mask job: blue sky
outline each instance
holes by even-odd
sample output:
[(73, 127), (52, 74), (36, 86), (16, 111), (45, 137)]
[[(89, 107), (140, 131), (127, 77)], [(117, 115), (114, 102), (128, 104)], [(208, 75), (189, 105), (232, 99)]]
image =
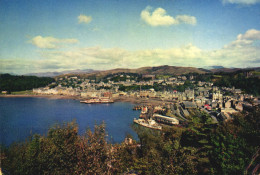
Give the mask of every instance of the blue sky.
[(20, 74), (35, 72), (60, 71), (78, 69), (94, 69), (103, 70), (117, 68), (136, 68), (146, 66), (154, 66), (163, 65), (205, 67), (215, 65), (219, 65), (227, 67), (251, 67), (260, 66), (260, 0), (150, 0), (72, 0), (0, 0), (0, 72)]

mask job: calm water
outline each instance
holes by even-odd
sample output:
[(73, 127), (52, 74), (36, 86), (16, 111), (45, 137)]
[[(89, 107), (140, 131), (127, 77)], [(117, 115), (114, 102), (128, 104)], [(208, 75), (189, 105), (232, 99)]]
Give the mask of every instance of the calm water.
[(64, 99), (33, 98), (0, 98), (0, 138), (1, 144), (8, 145), (15, 141), (22, 141), (32, 134), (38, 133), (47, 135), (46, 134), (49, 128), (58, 123), (69, 122), (75, 119), (79, 126), (79, 133), (83, 134), (89, 126), (93, 130), (95, 124), (99, 124), (105, 121), (109, 139), (113, 142), (122, 142), (128, 132), (136, 138), (138, 137), (131, 128), (131, 126), (133, 119), (138, 117), (139, 113), (138, 111), (133, 111), (132, 108), (134, 105), (130, 103), (97, 104), (83, 104), (76, 100)]

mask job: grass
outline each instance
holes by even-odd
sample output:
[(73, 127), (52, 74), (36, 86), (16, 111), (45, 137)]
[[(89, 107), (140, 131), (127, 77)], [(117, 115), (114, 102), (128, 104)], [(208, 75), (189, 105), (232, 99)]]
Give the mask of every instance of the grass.
[(23, 91), (11, 92), (12, 95), (33, 95), (34, 94), (32, 90), (27, 90)]
[(256, 75), (260, 75), (260, 71), (254, 71), (253, 74)]

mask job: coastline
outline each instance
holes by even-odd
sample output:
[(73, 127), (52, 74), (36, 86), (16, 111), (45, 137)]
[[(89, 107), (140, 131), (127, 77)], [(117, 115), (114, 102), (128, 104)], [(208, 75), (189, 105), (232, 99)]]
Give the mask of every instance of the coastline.
[(116, 102), (128, 102), (139, 105), (163, 105), (173, 103), (172, 101), (164, 101), (160, 99), (150, 98), (144, 98), (128, 97), (116, 97), (118, 98), (114, 98), (112, 99)]
[[(113, 102), (127, 102), (132, 103), (138, 105), (143, 105), (141, 104), (150, 105), (162, 105), (172, 103), (171, 101), (164, 101), (160, 99), (154, 99), (148, 98), (150, 99), (145, 98), (141, 98), (131, 97), (121, 96), (123, 97), (117, 97), (111, 98), (115, 101)], [(61, 99), (68, 99), (79, 100), (83, 100), (86, 99), (79, 96), (73, 96), (55, 95), (45, 95), (27, 94), (20, 94), (22, 95), (16, 94), (8, 94), (4, 95), (0, 95), (0, 98), (22, 98), (26, 97), (41, 98)]]
[(28, 97), (43, 98), (59, 99), (70, 99), (79, 100), (83, 99), (83, 98), (75, 96), (71, 96), (57, 95), (40, 95), (24, 94), (18, 95), (20, 94), (11, 95), (13, 94), (9, 94), (5, 95), (0, 95), (0, 98), (21, 98)]

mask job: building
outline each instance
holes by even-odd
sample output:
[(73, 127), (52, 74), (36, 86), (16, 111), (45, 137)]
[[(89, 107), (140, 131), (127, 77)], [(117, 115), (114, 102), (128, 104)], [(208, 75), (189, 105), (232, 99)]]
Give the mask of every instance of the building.
[(155, 75), (144, 74), (143, 76), (142, 74), (142, 78), (151, 78), (153, 81), (155, 79)]
[(185, 101), (181, 104), (183, 104), (184, 109), (193, 109), (197, 108), (197, 105), (193, 102)]
[(161, 123), (167, 124), (170, 125), (177, 125), (179, 124), (179, 120), (175, 118), (161, 115), (159, 114), (154, 114), (153, 117), (156, 122)]
[(230, 100), (226, 102), (225, 103), (225, 108), (230, 108), (231, 106), (231, 101)]
[(222, 101), (223, 99), (223, 94), (220, 93), (220, 91), (216, 91), (218, 92), (212, 94), (212, 100), (214, 101), (218, 101), (216, 100)]

